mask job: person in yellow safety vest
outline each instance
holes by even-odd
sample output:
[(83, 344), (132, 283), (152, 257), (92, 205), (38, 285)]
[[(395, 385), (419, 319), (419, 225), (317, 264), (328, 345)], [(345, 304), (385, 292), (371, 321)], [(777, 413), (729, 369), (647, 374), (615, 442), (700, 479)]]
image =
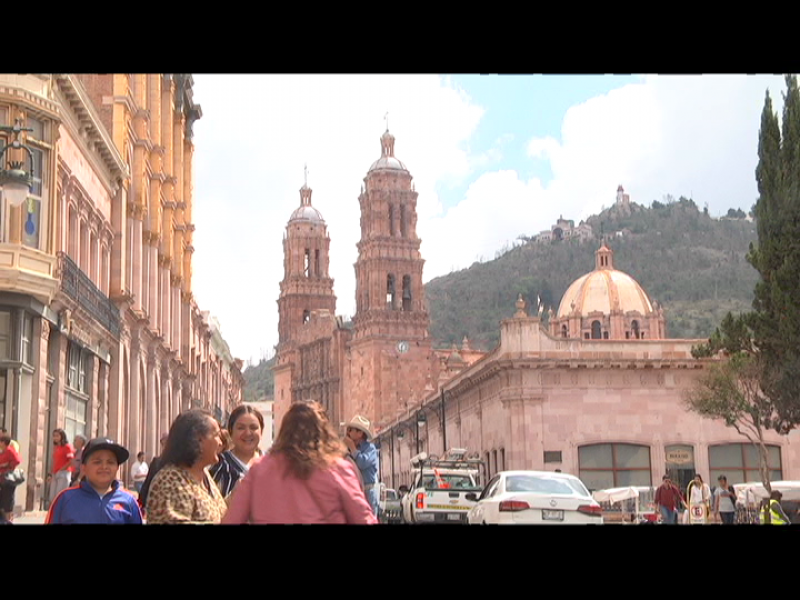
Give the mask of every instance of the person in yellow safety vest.
[(767, 506), (766, 502), (762, 505), (760, 513), (760, 524), (785, 525), (790, 524), (790, 521), (784, 512), (780, 504), (782, 493), (778, 491), (772, 491), (768, 503), (769, 507), (769, 511), (766, 510)]

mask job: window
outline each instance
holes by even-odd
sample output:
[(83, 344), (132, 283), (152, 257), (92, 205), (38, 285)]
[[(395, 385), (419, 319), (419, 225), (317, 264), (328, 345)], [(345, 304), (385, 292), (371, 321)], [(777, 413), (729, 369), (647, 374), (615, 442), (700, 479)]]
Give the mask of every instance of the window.
[(567, 338), (568, 336), (568, 329), (566, 324), (563, 324), (561, 328), (561, 334), (563, 338)]
[(87, 388), (86, 383), (86, 377), (85, 360), (83, 356), (82, 348), (76, 344), (70, 342), (68, 350), (68, 363), (67, 386), (78, 392), (85, 393)]
[(23, 323), (21, 339), (22, 348), (21, 349), (21, 360), (29, 365), (33, 364), (32, 340), (33, 338), (33, 320), (29, 314), (25, 313), (23, 316)]
[(640, 328), (639, 324), (637, 320), (633, 320), (631, 324), (631, 332), (634, 339), (640, 339)]
[[(755, 445), (746, 443), (737, 443), (709, 446), (709, 485), (716, 483), (718, 475), (725, 475), (730, 485), (747, 481), (761, 481), (759, 466), (759, 450)], [(782, 479), (782, 470), (780, 446), (768, 445), (767, 450), (771, 481), (778, 481)]]
[(7, 429), (11, 426), (6, 424), (6, 419), (5, 415), (6, 411), (6, 405), (7, 372), (5, 369), (0, 369), (0, 426)]
[(405, 311), (410, 311), (411, 309), (412, 294), (411, 291), (411, 279), (409, 275), (404, 275), (402, 282), (402, 309)]
[(388, 274), (387, 277), (386, 304), (386, 309), (395, 309), (395, 278), (393, 274)]
[(579, 477), (590, 490), (594, 490), (627, 486), (651, 486), (650, 452), (649, 447), (641, 445), (609, 443), (583, 446), (579, 448)]
[(11, 324), (11, 311), (0, 311), (0, 360), (11, 360), (12, 331)]
[(86, 420), (88, 401), (72, 394), (66, 394), (67, 407), (64, 428), (69, 440), (74, 440), (76, 434), (87, 436)]
[(562, 463), (562, 451), (544, 451), (544, 463)]
[(596, 320), (591, 323), (591, 339), (601, 339), (601, 323)]

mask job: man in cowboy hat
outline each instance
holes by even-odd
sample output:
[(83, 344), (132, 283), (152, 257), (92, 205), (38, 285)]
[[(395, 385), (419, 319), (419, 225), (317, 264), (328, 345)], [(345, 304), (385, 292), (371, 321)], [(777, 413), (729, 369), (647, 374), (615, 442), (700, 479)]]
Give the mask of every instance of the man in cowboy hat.
[(370, 428), (370, 421), (360, 415), (355, 415), (347, 425), (346, 435), (344, 441), (361, 474), (367, 499), (376, 517), (378, 508), (378, 457), (376, 448), (369, 440), (373, 437)]

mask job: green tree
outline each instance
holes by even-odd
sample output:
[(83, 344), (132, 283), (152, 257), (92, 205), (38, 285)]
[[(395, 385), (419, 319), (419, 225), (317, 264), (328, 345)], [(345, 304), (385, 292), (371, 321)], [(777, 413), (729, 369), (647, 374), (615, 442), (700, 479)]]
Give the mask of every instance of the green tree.
[(761, 276), (755, 288), (754, 312), (751, 318), (754, 342), (762, 358), (761, 385), (775, 407), (779, 418), (775, 425), (777, 432), (786, 433), (800, 423), (800, 277), (800, 143), (800, 97), (796, 77), (787, 75), (781, 134), (768, 92), (762, 116), (759, 143), (759, 162), (756, 172), (759, 194), (754, 210), (757, 223), (758, 246), (752, 246), (748, 259)]
[(735, 317), (729, 313), (707, 343), (693, 349), (693, 355), (698, 358), (723, 354), (726, 360), (711, 366), (685, 398), (688, 408), (708, 418), (722, 419), (753, 443), (759, 451), (762, 482), (770, 492), (768, 457), (763, 431), (772, 429), (784, 435), (800, 423), (800, 259), (800, 97), (796, 77), (787, 76), (781, 132), (768, 91), (761, 119), (756, 175), (759, 197), (753, 209), (757, 224), (758, 245), (751, 244), (748, 260), (760, 274), (754, 293), (753, 312)]
[(741, 352), (730, 356), (724, 361), (710, 365), (693, 388), (686, 395), (684, 399), (687, 408), (707, 418), (724, 420), (725, 424), (734, 429), (752, 443), (758, 450), (761, 481), (767, 490), (771, 492), (767, 447), (764, 436), (773, 418), (774, 409), (770, 401), (761, 390), (760, 383), (761, 368), (756, 355), (745, 352)]

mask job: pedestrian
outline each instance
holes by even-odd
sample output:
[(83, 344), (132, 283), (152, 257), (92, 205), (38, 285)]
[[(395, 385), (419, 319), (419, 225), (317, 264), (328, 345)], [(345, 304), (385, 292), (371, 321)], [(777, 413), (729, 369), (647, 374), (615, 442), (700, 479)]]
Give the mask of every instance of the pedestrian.
[(720, 519), (722, 524), (730, 525), (734, 523), (736, 511), (735, 505), (736, 497), (735, 491), (732, 486), (728, 486), (726, 475), (720, 475), (718, 478), (718, 485), (714, 491), (714, 513)]
[(73, 439), (74, 449), (74, 455), (71, 464), (71, 478), (70, 485), (77, 483), (80, 477), (82, 460), (82, 451), (87, 439), (82, 434), (76, 434)]
[(783, 510), (780, 502), (782, 498), (782, 492), (773, 489), (769, 499), (762, 502), (760, 513), (760, 523), (771, 525), (790, 525), (790, 520)]
[(50, 524), (142, 524), (142, 516), (136, 499), (130, 492), (123, 488), (117, 477), (120, 465), (129, 459), (129, 451), (109, 438), (94, 438), (83, 447), (81, 472), (82, 476), (80, 484), (63, 490), (52, 502), (45, 523)]
[(147, 522), (151, 524), (186, 524), (219, 523), (225, 513), (227, 505), (218, 487), (208, 472), (208, 468), (218, 462), (221, 443), (219, 425), (208, 410), (193, 409), (180, 414), (172, 424), (164, 453), (161, 458), (163, 464), (151, 485), (147, 501)]
[(147, 498), (152, 480), (158, 472), (163, 464), (161, 461), (161, 457), (164, 451), (168, 437), (168, 432), (163, 432), (160, 438), (160, 454), (152, 459), (148, 469), (148, 473), (138, 494), (138, 502), (143, 511), (146, 511)]
[(687, 496), (689, 507), (689, 522), (692, 524), (707, 524), (710, 508), (710, 502), (711, 494), (709, 486), (703, 480), (698, 472), (689, 484), (687, 488)]
[(264, 426), (264, 419), (260, 411), (251, 406), (243, 404), (233, 410), (228, 421), (228, 431), (231, 439), (230, 448), (221, 453), (218, 463), (210, 468), (210, 473), (219, 487), (224, 497), (228, 497), (240, 480), (244, 477), (251, 467), (261, 456), (259, 447)]
[(678, 524), (678, 508), (685, 504), (679, 490), (671, 480), (667, 473), (662, 478), (662, 483), (656, 491), (654, 499), (654, 503), (659, 507), (662, 517), (663, 524)]
[(72, 473), (72, 460), (74, 457), (74, 449), (69, 443), (66, 433), (63, 429), (55, 429), (52, 435), (53, 449), (52, 472), (50, 482), (50, 489), (49, 500), (51, 504), (57, 495), (62, 491), (70, 486)]
[(146, 456), (145, 452), (142, 451), (137, 454), (137, 459), (132, 466), (131, 471), (131, 480), (138, 495), (141, 491), (143, 484), (147, 477), (149, 470), (148, 464), (145, 460)]
[(282, 421), (280, 432), (269, 453), (253, 465), (230, 497), (230, 506), (222, 524), (262, 523), (267, 524), (376, 524), (377, 520), (359, 485), (355, 467), (342, 457), (345, 449), (328, 420), (321, 406), (314, 402), (298, 402), (292, 404)]
[(373, 514), (377, 516), (378, 508), (378, 456), (376, 448), (370, 440), (373, 436), (370, 427), (370, 421), (360, 415), (355, 415), (347, 425), (346, 436), (344, 440), (347, 448), (358, 468), (362, 477), (365, 493), (369, 503), (373, 510)]
[(12, 439), (6, 432), (0, 435), (0, 511), (6, 515), (6, 520), (12, 520), (15, 500), (15, 493), (17, 486), (23, 481), (19, 479), (20, 475), (18, 467), (21, 462), (20, 456), (17, 450), (11, 445)]

